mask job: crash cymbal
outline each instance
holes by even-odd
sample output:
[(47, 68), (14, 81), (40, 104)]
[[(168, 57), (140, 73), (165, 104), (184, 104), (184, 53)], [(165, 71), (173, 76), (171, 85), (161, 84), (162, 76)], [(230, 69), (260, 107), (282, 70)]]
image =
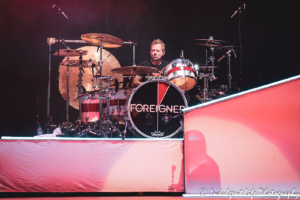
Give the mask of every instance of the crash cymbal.
[(195, 39), (195, 41), (198, 45), (212, 47), (216, 47), (231, 46), (232, 44), (226, 41), (220, 40), (203, 39)]
[[(79, 67), (70, 67), (69, 70), (70, 75), (69, 86), (70, 105), (75, 109), (79, 109), (79, 102), (77, 98), (78, 89), (77, 84), (78, 86), (78, 81)], [(102, 72), (103, 76), (108, 76), (108, 75), (113, 77), (118, 76), (122, 76), (122, 74), (116, 73), (111, 72), (112, 69), (119, 68), (121, 67), (117, 59), (109, 52), (103, 49), (103, 65)], [(60, 65), (59, 70), (59, 90), (63, 98), (65, 99), (67, 90), (67, 79), (66, 77), (67, 67), (63, 65)], [(82, 78), (83, 80), (82, 84), (86, 91), (93, 91), (92, 82), (93, 77), (91, 68), (85, 68)], [(86, 46), (79, 49), (87, 50), (88, 54), (83, 56), (83, 60), (88, 60), (90, 59), (94, 61), (100, 61), (100, 56), (98, 51), (97, 53), (97, 47), (91, 46)], [(78, 57), (70, 57), (69, 60), (78, 60)], [(118, 82), (123, 82), (123, 78), (118, 78)], [(96, 68), (94, 71), (94, 75), (98, 75)], [(106, 82), (107, 81), (102, 80), (104, 87)], [(123, 87), (123, 84), (120, 84), (119, 88)], [(67, 61), (65, 57), (63, 61)], [(99, 65), (97, 68), (99, 71)], [(100, 82), (97, 79), (96, 82)]]
[(97, 46), (101, 46), (102, 40), (103, 37), (103, 47), (108, 48), (117, 48), (123, 45), (124, 43), (122, 40), (114, 36), (106, 34), (98, 33), (88, 33), (81, 35), (81, 39), (92, 45)]
[(134, 66), (124, 66), (126, 67), (117, 68), (112, 70), (112, 72), (114, 72), (122, 74), (131, 74), (131, 73), (135, 67), (135, 74), (141, 74), (154, 73), (159, 71), (158, 69), (154, 67), (142, 66), (138, 66), (132, 67)]
[[(80, 61), (78, 60), (71, 60), (67, 61), (63, 61), (59, 64), (61, 65), (68, 66), (69, 64), (69, 67), (80, 67)], [(95, 61), (86, 60), (82, 60), (82, 65), (84, 68), (91, 67), (93, 63), (96, 66), (94, 67), (99, 67), (99, 63)]]
[[(69, 56), (80, 56), (81, 51), (82, 53), (82, 55), (87, 55), (88, 51), (79, 49), (69, 49)], [(59, 56), (67, 56), (67, 53), (68, 49), (60, 49), (59, 52)], [(51, 54), (57, 56), (58, 56), (58, 50), (56, 50), (56, 51)]]

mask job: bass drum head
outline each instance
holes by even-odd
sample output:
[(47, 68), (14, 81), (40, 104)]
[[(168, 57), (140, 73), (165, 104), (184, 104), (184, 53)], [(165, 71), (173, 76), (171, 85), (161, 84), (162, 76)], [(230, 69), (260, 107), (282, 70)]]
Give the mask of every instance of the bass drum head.
[(182, 126), (179, 120), (176, 116), (180, 115), (182, 109), (187, 107), (187, 102), (185, 97), (182, 91), (174, 84), (168, 81), (164, 80), (152, 80), (146, 82), (142, 84), (134, 90), (127, 102), (128, 114), (132, 130), (136, 132), (140, 135), (145, 137), (156, 138), (166, 138), (171, 137), (175, 135), (181, 130)]

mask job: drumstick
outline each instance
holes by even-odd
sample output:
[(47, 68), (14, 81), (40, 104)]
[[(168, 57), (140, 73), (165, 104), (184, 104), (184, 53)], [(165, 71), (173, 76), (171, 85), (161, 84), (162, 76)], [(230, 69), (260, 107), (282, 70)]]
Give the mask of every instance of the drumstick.
[(164, 71), (165, 67), (160, 71), (159, 72), (160, 76), (163, 71)]

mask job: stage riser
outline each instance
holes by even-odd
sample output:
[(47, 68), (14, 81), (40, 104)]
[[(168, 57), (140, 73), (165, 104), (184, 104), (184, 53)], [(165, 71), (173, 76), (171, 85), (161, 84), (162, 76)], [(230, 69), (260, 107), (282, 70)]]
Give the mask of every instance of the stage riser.
[(158, 140), (138, 141), (107, 141), (103, 140), (91, 141), (29, 140), (0, 140), (0, 192), (184, 192), (183, 169), (183, 140), (168, 140), (162, 141)]

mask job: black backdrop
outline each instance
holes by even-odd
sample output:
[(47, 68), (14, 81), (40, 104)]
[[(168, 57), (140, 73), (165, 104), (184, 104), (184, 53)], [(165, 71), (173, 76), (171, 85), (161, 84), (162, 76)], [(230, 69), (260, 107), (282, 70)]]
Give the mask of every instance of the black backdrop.
[[(238, 16), (230, 18), (233, 13), (242, 3), (247, 3), (242, 15), (242, 43), (244, 48), (243, 57), (243, 90), (248, 89), (296, 75), (300, 72), (298, 56), (299, 52), (299, 36), (298, 13), (296, 5), (292, 5), (290, 1), (248, 1), (234, 0), (230, 1), (218, 0), (188, 0), (182, 1), (166, 0), (37, 0), (0, 0), (0, 28), (1, 104), (0, 135), (34, 135), (37, 129), (36, 118), (36, 98), (39, 97), (42, 122), (46, 121), (47, 86), (48, 82), (48, 52), (47, 37), (57, 37), (57, 13), (52, 8), (53, 4), (58, 5), (70, 19), (61, 18), (61, 37), (67, 39), (79, 39), (83, 33), (106, 33), (118, 37), (124, 41), (133, 40), (137, 41), (136, 62), (149, 58), (149, 47), (152, 40), (156, 38), (162, 39), (166, 45), (166, 60), (178, 59), (180, 50), (184, 50), (186, 58), (190, 59), (194, 64), (205, 64), (205, 51), (203, 47), (195, 45), (192, 40), (197, 38), (202, 39), (212, 36), (216, 39), (228, 41), (239, 46), (238, 31)], [(59, 93), (56, 79), (57, 69), (57, 58), (53, 57), (52, 67), (51, 114), (56, 124), (65, 121), (65, 103)], [(115, 51), (114, 55), (122, 66), (132, 65), (132, 47), (125, 45)], [(76, 118), (77, 111), (71, 108), (71, 121)], [(71, 48), (79, 48), (80, 44), (69, 44)], [(225, 59), (218, 64), (227, 66)]]

